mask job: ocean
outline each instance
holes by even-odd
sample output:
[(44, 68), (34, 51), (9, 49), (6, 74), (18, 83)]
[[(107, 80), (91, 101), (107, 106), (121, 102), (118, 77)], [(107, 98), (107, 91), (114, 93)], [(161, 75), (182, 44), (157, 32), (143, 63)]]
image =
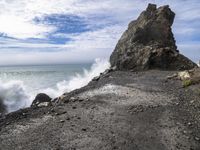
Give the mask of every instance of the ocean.
[(88, 84), (89, 81), (96, 76), (97, 76), (106, 69), (109, 68), (109, 61), (105, 60), (96, 59), (93, 64), (76, 64), (54, 65), (40, 65), (18, 66), (0, 66), (0, 98), (7, 107), (8, 112), (16, 111), (21, 108), (29, 107), (31, 104), (35, 96), (39, 93), (47, 93), (50, 97), (54, 98), (61, 95), (65, 92), (69, 92), (73, 90), (81, 87)]

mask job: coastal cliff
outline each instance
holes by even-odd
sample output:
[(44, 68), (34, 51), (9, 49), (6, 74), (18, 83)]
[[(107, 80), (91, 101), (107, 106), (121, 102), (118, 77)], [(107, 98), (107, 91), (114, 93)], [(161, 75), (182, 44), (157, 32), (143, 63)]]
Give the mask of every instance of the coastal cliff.
[(115, 150), (113, 149), (125, 150), (200, 150), (200, 85), (199, 83), (183, 88), (183, 84), (180, 80), (168, 78), (172, 75), (180, 71), (178, 70), (191, 69), (198, 66), (187, 58), (179, 53), (177, 49), (171, 28), (175, 15), (168, 6), (164, 6), (157, 8), (155, 4), (150, 4), (137, 20), (130, 23), (127, 31), (123, 34), (110, 58), (111, 68), (107, 70), (98, 77), (95, 78), (86, 86), (68, 93), (65, 93), (53, 101), (51, 105), (40, 107), (32, 107), (20, 110), (0, 117), (0, 149), (7, 150), (19, 149), (30, 150), (40, 149), (44, 150), (48, 149), (71, 150)]

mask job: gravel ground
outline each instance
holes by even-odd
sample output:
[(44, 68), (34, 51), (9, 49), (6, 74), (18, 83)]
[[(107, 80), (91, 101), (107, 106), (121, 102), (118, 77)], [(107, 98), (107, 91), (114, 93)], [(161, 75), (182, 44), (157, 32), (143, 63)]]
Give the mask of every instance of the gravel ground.
[(166, 77), (174, 73), (169, 71), (159, 71), (153, 70), (144, 72), (129, 72), (115, 71), (102, 76), (98, 81), (91, 81), (87, 86), (69, 93), (65, 93), (62, 100), (50, 107), (45, 107), (36, 109), (30, 108), (24, 109), (7, 115), (0, 119), (0, 150), (6, 150), (20, 149), (29, 150), (91, 150), (115, 150), (113, 149), (125, 150), (200, 150), (200, 85), (196, 85), (186, 88), (182, 88), (181, 82), (177, 80), (167, 80)]

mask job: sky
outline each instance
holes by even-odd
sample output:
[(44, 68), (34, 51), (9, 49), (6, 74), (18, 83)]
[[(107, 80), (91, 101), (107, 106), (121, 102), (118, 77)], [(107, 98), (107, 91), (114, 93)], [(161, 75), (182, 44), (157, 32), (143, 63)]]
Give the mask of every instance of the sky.
[(148, 3), (154, 3), (159, 6), (168, 4), (176, 14), (175, 21), (173, 25), (173, 30), (178, 48), (182, 53), (194, 61), (200, 60), (200, 6), (200, 0), (0, 0), (0, 65), (13, 65), (46, 64), (84, 63), (93, 62), (95, 58), (108, 58), (114, 49), (117, 42), (122, 34), (126, 29), (129, 22), (136, 19), (143, 10), (147, 7)]

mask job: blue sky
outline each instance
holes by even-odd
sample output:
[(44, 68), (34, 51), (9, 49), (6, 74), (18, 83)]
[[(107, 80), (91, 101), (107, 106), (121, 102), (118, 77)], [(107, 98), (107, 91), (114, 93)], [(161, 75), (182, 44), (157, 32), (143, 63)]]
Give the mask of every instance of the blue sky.
[(0, 65), (34, 64), (45, 64), (76, 63), (91, 62), (96, 58), (108, 58), (113, 50), (118, 40), (130, 21), (136, 19), (141, 12), (146, 8), (148, 3), (155, 3), (159, 6), (169, 4), (171, 8), (176, 14), (173, 30), (180, 52), (184, 54), (193, 60), (196, 61), (200, 59), (200, 5), (199, 0), (138, 0), (19, 0), (0, 0)]

